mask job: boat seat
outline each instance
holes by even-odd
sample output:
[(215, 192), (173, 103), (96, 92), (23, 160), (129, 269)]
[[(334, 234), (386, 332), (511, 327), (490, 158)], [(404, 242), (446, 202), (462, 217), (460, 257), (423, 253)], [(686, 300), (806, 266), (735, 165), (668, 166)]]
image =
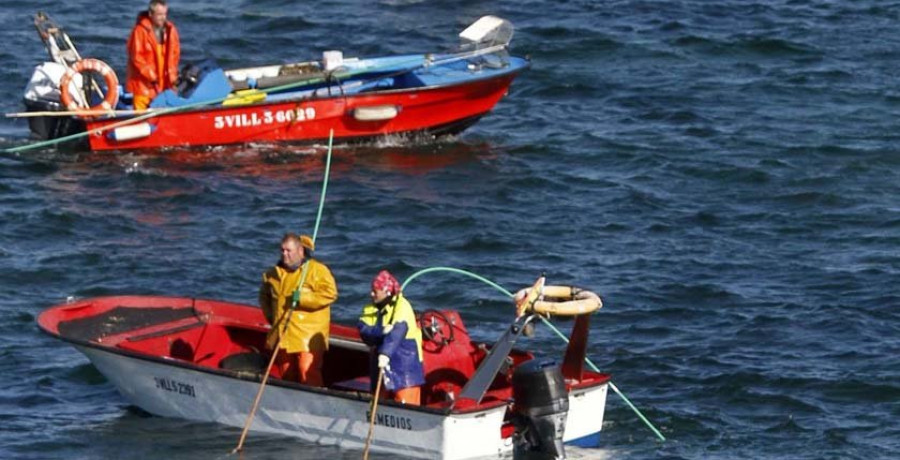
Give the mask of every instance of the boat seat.
[(240, 372), (245, 372), (256, 373), (263, 374), (269, 361), (262, 354), (252, 351), (247, 351), (233, 354), (226, 357), (219, 362), (219, 368), (229, 370)]
[(355, 378), (332, 383), (331, 387), (338, 390), (359, 392), (364, 393), (371, 393), (371, 380), (369, 376), (361, 376)]

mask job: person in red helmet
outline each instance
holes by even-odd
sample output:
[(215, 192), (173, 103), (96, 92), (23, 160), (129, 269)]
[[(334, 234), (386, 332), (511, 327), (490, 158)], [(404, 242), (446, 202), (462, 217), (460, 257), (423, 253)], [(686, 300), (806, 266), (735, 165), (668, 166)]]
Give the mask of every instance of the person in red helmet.
[(412, 306), (402, 294), (397, 280), (386, 270), (381, 270), (372, 282), (370, 295), (373, 302), (364, 307), (357, 325), (362, 339), (373, 351), (370, 369), (374, 389), (378, 372), (383, 370), (383, 382), (389, 398), (405, 404), (421, 405), (421, 385), (425, 382), (424, 375), (421, 331), (418, 326)]
[(167, 89), (174, 88), (178, 77), (178, 67), (180, 56), (180, 42), (178, 32), (174, 24), (167, 19), (168, 6), (166, 0), (150, 0), (148, 9), (139, 13), (127, 43), (128, 61), (126, 76), (125, 90), (133, 94), (134, 110), (145, 110), (156, 95)]

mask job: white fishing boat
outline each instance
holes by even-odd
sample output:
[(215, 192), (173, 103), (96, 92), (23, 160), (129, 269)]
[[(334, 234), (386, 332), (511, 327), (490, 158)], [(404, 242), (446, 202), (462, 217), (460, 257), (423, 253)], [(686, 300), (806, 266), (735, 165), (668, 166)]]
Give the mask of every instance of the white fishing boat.
[[(459, 313), (451, 310), (427, 310), (417, 316), (425, 338), (423, 347), (426, 382), (422, 388), (422, 406), (412, 406), (381, 399), (377, 406), (371, 451), (421, 458), (456, 459), (503, 456), (512, 452), (545, 454), (551, 458), (564, 456), (564, 442), (596, 447), (603, 420), (610, 375), (586, 370), (583, 366), (588, 335), (590, 312), (600, 307), (600, 298), (575, 288), (547, 286), (543, 300), (532, 298), (494, 345), (472, 342)], [(128, 402), (152, 414), (242, 427), (246, 423), (269, 360), (264, 345), (269, 327), (259, 307), (219, 301), (175, 297), (122, 296), (85, 299), (49, 307), (37, 319), (42, 331), (67, 342), (86, 355)], [(249, 430), (296, 437), (315, 443), (362, 450), (369, 432), (373, 393), (369, 375), (370, 350), (363, 344), (355, 327), (332, 323), (329, 349), (325, 357), (323, 388), (283, 380), (274, 366)], [(512, 347), (529, 329), (537, 314), (571, 314), (578, 306), (569, 344), (560, 364), (535, 358), (532, 352)]]

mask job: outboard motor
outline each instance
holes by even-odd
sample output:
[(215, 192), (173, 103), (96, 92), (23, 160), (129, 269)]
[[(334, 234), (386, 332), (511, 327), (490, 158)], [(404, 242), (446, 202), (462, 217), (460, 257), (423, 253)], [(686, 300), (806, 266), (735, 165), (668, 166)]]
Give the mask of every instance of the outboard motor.
[(491, 53), (469, 58), (469, 64), (475, 68), (482, 66), (493, 68), (502, 68), (508, 65), (508, 47), (514, 32), (513, 25), (507, 20), (494, 16), (484, 16), (458, 34), (461, 40), (460, 50), (475, 51), (493, 47), (502, 47)]
[(518, 460), (557, 459), (565, 458), (563, 439), (568, 409), (568, 394), (560, 367), (554, 362), (532, 360), (516, 368), (512, 379), (514, 406), (513, 422), (516, 428), (514, 458)]

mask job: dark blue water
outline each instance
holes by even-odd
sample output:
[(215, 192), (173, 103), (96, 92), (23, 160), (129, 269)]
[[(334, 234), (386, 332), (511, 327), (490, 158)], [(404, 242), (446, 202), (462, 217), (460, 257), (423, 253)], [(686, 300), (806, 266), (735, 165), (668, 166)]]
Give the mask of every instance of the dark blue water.
[[(543, 270), (553, 284), (574, 283), (597, 291), (606, 305), (592, 320), (591, 356), (669, 438), (662, 444), (611, 392), (601, 449), (575, 452), (585, 458), (892, 458), (900, 451), (900, 146), (900, 2), (869, 1), (467, 1), (172, 1), (170, 16), (180, 26), (185, 60), (213, 57), (226, 67), (310, 59), (331, 48), (361, 56), (442, 50), (454, 46), (457, 32), (484, 13), (505, 16), (517, 26), (512, 50), (534, 62), (492, 114), (460, 136), (437, 142), (395, 139), (359, 147), (336, 147), (319, 240), (319, 256), (333, 268), (341, 291), (335, 319), (353, 320), (366, 297), (368, 280), (385, 265), (404, 278), (433, 265), (473, 270), (512, 290), (530, 283)], [(311, 232), (322, 183), (325, 147), (242, 146), (158, 155), (21, 154), (40, 163), (0, 159), (0, 458), (222, 458), (237, 444), (239, 429), (144, 416), (128, 405), (82, 355), (39, 332), (33, 320), (42, 309), (66, 298), (113, 294), (175, 294), (254, 302), (260, 273), (277, 258), (277, 241), (286, 230)], [(83, 55), (102, 58), (123, 73), (124, 43), (135, 13), (145, 3), (71, 0), (46, 10), (72, 34)], [(513, 315), (505, 298), (490, 288), (457, 275), (432, 275), (416, 279), (406, 290), (416, 307), (460, 307), (476, 337), (491, 338)], [(29, 18), (44, 2), (25, 0), (0, 4), (0, 110), (20, 112), (23, 86), (45, 54)], [(292, 439), (250, 434), (246, 458), (358, 458), (360, 453), (307, 445)], [(28, 132), (25, 122), (1, 119), (0, 147), (25, 144)], [(544, 327), (529, 345), (550, 357), (563, 348)]]

